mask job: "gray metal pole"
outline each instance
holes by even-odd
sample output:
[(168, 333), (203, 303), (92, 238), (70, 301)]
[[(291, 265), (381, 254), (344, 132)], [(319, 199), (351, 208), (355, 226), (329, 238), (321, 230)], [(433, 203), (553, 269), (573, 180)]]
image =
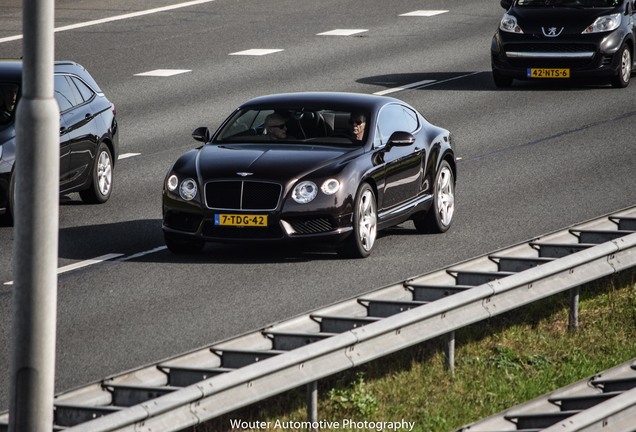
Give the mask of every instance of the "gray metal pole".
[(579, 326), (579, 305), (580, 287), (575, 287), (570, 290), (570, 298), (569, 303), (570, 303), (569, 326), (569, 331), (573, 332), (577, 330)]
[(54, 95), (53, 73), (54, 51), (54, 0), (23, 0), (23, 57), (22, 94), (16, 112), (16, 190), (14, 220), (14, 272), (9, 432), (50, 432), (53, 424), (53, 409), (55, 365), (59, 189), (59, 110)]
[[(307, 422), (314, 423), (318, 422), (318, 381), (313, 381), (307, 384), (307, 399), (306, 397), (307, 405)], [(308, 430), (314, 432), (318, 429), (312, 427)]]
[(446, 334), (445, 339), (445, 348), (446, 368), (450, 371), (452, 376), (454, 376), (455, 364), (455, 332), (453, 331)]

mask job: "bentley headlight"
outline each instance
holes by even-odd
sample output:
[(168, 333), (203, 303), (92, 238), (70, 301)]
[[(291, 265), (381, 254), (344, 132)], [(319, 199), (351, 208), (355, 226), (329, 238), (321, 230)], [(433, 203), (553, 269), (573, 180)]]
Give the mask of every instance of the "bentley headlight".
[(513, 33), (524, 34), (523, 30), (518, 25), (516, 17), (513, 16), (506, 13), (502, 18), (499, 28), (503, 31)]
[(596, 33), (613, 31), (619, 27), (621, 23), (621, 13), (617, 13), (611, 15), (603, 16), (596, 19), (593, 24), (587, 27), (583, 32), (583, 34), (590, 33)]
[(196, 196), (198, 188), (195, 180), (189, 178), (182, 181), (179, 189), (179, 193), (182, 199), (188, 201), (192, 200)]
[(167, 189), (172, 192), (175, 191), (178, 186), (178, 177), (174, 174), (173, 174), (168, 177), (166, 184)]
[(302, 204), (308, 203), (312, 201), (316, 196), (318, 190), (316, 184), (310, 181), (304, 181), (297, 184), (293, 190), (292, 197), (297, 203)]
[(321, 189), (324, 194), (328, 195), (332, 195), (336, 193), (339, 189), (340, 188), (340, 184), (338, 180), (336, 179), (328, 179), (322, 184)]

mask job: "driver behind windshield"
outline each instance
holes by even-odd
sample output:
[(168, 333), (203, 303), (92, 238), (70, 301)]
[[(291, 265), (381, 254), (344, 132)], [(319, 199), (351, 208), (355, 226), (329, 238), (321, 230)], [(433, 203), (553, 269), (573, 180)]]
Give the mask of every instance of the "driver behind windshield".
[(287, 126), (285, 117), (278, 113), (272, 113), (266, 117), (264, 123), (266, 131), (267, 136), (272, 140), (282, 140), (288, 138), (287, 131)]
[(351, 129), (351, 133), (353, 138), (359, 141), (363, 140), (366, 124), (366, 116), (361, 113), (352, 113), (349, 122)]

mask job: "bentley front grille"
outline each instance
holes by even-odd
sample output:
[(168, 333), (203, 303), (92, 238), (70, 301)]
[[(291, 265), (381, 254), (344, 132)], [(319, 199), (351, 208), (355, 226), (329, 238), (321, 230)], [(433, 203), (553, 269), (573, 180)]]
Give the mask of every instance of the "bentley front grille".
[(206, 206), (211, 209), (226, 210), (246, 210), (271, 211), (277, 208), (282, 189), (281, 185), (274, 183), (252, 181), (230, 180), (228, 181), (215, 181), (206, 183), (205, 188), (205, 194)]

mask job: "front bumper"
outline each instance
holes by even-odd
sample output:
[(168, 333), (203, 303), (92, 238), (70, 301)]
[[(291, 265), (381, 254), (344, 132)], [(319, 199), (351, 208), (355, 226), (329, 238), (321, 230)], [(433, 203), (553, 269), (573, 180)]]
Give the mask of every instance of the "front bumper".
[(540, 38), (534, 35), (510, 34), (499, 31), (492, 37), (491, 50), (492, 70), (500, 75), (520, 79), (530, 79), (530, 68), (569, 69), (571, 78), (609, 78), (615, 76), (620, 68), (620, 55), (617, 54), (624, 41), (626, 34), (622, 29), (618, 29), (608, 34), (571, 36), (557, 39)]
[[(348, 236), (352, 231), (352, 214), (331, 214), (327, 212), (293, 213), (285, 214), (277, 211), (265, 212), (261, 211), (251, 212), (202, 210), (197, 204), (184, 202), (164, 194), (163, 215), (163, 229), (165, 233), (199, 239), (208, 242), (265, 242), (288, 241), (302, 241), (338, 243)], [(264, 227), (243, 226), (239, 227), (229, 226), (220, 226), (215, 223), (215, 216), (220, 214), (267, 215), (268, 225)]]

